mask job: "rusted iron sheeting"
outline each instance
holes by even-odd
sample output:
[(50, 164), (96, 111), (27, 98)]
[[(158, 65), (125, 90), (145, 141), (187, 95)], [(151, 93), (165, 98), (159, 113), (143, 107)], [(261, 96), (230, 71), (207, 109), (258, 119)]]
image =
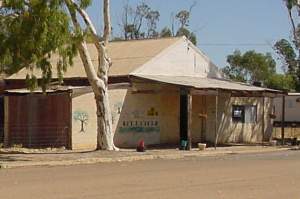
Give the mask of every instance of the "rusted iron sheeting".
[(8, 123), (7, 125), (8, 145), (11, 146), (15, 144), (30, 148), (59, 147), (67, 147), (69, 138), (70, 122), (71, 118), (70, 111), (70, 99), (68, 91), (63, 93), (54, 93), (49, 95), (39, 94), (30, 94), (21, 96), (13, 95), (8, 97)]
[[(5, 90), (17, 89), (26, 88), (26, 84), (25, 79), (7, 79), (1, 84), (0, 85), (0, 93), (4, 91)], [(87, 78), (64, 78), (63, 86), (90, 86), (89, 82)], [(124, 75), (122, 76), (109, 76), (108, 83), (111, 84), (130, 83), (130, 80), (128, 75)], [(52, 84), (58, 84), (58, 79), (52, 79)], [(39, 84), (41, 84), (41, 80), (37, 80), (39, 81)]]

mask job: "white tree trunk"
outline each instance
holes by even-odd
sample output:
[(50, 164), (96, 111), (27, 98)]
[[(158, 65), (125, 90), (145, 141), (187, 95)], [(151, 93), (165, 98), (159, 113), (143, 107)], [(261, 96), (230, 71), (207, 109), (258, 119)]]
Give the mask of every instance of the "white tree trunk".
[(106, 47), (108, 43), (110, 35), (111, 30), (110, 19), (109, 4), (109, 0), (103, 0), (104, 4), (104, 8), (103, 12), (104, 18), (104, 33), (103, 37), (105, 41), (101, 42), (97, 35), (96, 30), (86, 12), (79, 7), (73, 0), (66, 0), (69, 9), (74, 26), (78, 28), (81, 27), (76, 18), (76, 14), (70, 7), (70, 5), (75, 6), (76, 10), (82, 17), (87, 26), (90, 30), (94, 39), (94, 43), (97, 49), (98, 53), (98, 72), (96, 73), (93, 63), (91, 58), (85, 40), (80, 44), (78, 49), (81, 58), (89, 81), (92, 87), (95, 97), (96, 104), (97, 110), (97, 149), (106, 150), (119, 150), (115, 147), (113, 139), (114, 135), (112, 128), (112, 118), (109, 101), (108, 88), (108, 72), (111, 64), (107, 52)]
[(97, 149), (106, 150), (115, 150), (117, 149), (114, 145), (113, 139), (112, 124), (111, 110), (110, 109), (109, 102), (108, 89), (104, 89), (99, 96), (95, 95), (96, 102), (97, 108), (97, 123), (98, 127), (97, 138)]
[(109, 42), (109, 38), (111, 34), (111, 30), (110, 13), (109, 7), (110, 0), (103, 0), (103, 7), (104, 25), (103, 44), (102, 42), (99, 50), (98, 48), (99, 54), (98, 77), (105, 83), (105, 87), (102, 91), (99, 96), (95, 95), (96, 97), (97, 110), (98, 132), (98, 149), (118, 150), (114, 145), (114, 135), (112, 127), (112, 118), (109, 101), (108, 84), (108, 72), (111, 65), (111, 62), (108, 55), (107, 50), (107, 46)]

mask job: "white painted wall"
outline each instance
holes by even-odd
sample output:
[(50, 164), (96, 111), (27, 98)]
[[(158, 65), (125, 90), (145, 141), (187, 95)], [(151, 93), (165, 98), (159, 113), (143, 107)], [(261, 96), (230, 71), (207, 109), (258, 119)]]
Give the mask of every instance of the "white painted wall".
[[(97, 144), (96, 139), (97, 141), (97, 125), (96, 108), (96, 104), (94, 98), (94, 94), (92, 93), (87, 93), (72, 98), (72, 148), (75, 149), (87, 149), (92, 150), (96, 149)], [(75, 119), (74, 117), (76, 113), (83, 113), (88, 115), (88, 119), (84, 125), (84, 131), (81, 131), (81, 122)]]
[(159, 105), (160, 99), (160, 95), (146, 94), (132, 94), (131, 89), (125, 90), (118, 89), (110, 91), (110, 100), (113, 117), (113, 125), (115, 134), (114, 139), (116, 146), (121, 147), (136, 147), (139, 141), (144, 140), (146, 145), (160, 144), (160, 116), (161, 114)]
[(210, 61), (208, 57), (201, 52), (198, 48), (194, 46), (191, 42), (184, 38), (183, 38), (175, 44), (171, 46), (154, 58), (130, 74), (135, 75), (157, 75), (176, 76), (211, 77), (221, 77), (221, 74), (216, 66)]
[[(140, 140), (144, 140), (146, 145), (160, 144), (161, 118), (162, 113), (160, 105), (161, 100), (160, 95), (146, 94), (132, 94), (131, 89), (113, 89), (109, 91), (110, 104), (112, 113), (113, 129), (115, 135), (114, 139), (115, 143), (118, 147), (135, 147)], [(87, 93), (74, 96), (72, 100), (72, 149), (95, 149), (97, 144), (97, 127), (96, 106), (93, 93)], [(74, 116), (79, 112), (84, 113), (88, 115), (88, 119), (84, 126), (84, 131), (81, 131), (81, 122), (75, 119)]]

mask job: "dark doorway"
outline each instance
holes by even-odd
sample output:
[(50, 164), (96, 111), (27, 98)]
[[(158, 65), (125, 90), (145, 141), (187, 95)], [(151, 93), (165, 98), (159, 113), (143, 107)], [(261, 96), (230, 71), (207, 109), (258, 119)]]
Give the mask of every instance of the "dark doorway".
[(0, 143), (3, 143), (4, 141), (4, 99), (1, 95), (0, 97)]
[(188, 95), (186, 94), (181, 94), (180, 97), (180, 143), (183, 140), (187, 141), (188, 139)]

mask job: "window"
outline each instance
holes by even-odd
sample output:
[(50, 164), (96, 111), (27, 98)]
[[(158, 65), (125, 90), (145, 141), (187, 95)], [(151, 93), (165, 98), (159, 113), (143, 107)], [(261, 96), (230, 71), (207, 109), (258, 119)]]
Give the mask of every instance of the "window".
[(233, 122), (250, 123), (255, 123), (257, 120), (257, 106), (251, 105), (233, 105), (232, 108), (232, 120)]
[(257, 119), (257, 106), (252, 106), (252, 105), (250, 106), (245, 106), (245, 123), (256, 123)]
[(287, 99), (288, 108), (294, 108), (294, 105), (293, 100), (289, 99), (288, 101)]
[(232, 120), (235, 122), (243, 122), (244, 124), (245, 114), (245, 107), (243, 106), (233, 105), (232, 108)]

